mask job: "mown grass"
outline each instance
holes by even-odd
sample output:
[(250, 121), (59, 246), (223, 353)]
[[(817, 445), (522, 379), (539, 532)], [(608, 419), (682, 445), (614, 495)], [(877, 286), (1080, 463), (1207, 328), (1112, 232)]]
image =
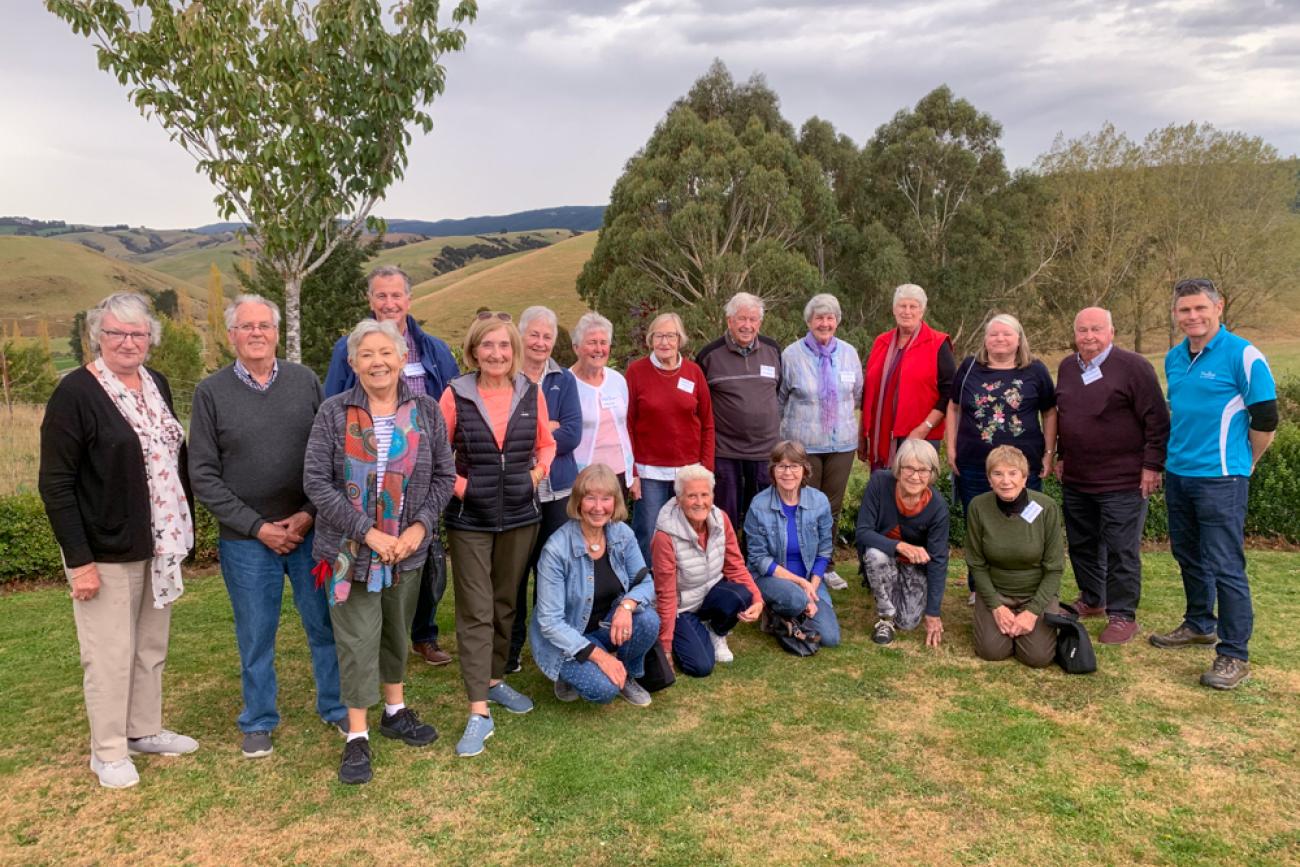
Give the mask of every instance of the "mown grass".
[[(948, 630), (944, 647), (930, 652), (912, 632), (887, 649), (868, 642), (872, 608), (858, 586), (836, 595), (847, 642), (806, 661), (787, 656), (748, 627), (731, 640), (738, 660), (704, 681), (681, 681), (646, 709), (559, 704), (531, 664), (511, 680), (539, 702), (528, 717), (497, 714), (498, 734), (482, 757), (458, 761), (451, 750), (465, 717), (457, 668), (411, 667), (407, 699), (443, 732), (440, 741), (421, 751), (377, 738), (373, 784), (347, 789), (333, 780), (341, 742), (315, 720), (302, 632), (286, 611), (280, 641), (282, 724), (273, 757), (252, 763), (237, 754), (238, 668), (228, 603), (219, 576), (193, 577), (174, 614), (166, 693), (167, 724), (199, 737), (203, 749), (189, 758), (140, 760), (142, 784), (126, 793), (100, 790), (86, 766), (86, 733), (75, 638), (65, 592), (49, 589), (0, 597), (0, 692), (10, 733), (0, 746), (0, 858), (11, 863), (104, 862), (183, 863), (683, 864), (897, 863), (1284, 864), (1300, 861), (1300, 817), (1292, 804), (1300, 781), (1300, 600), (1294, 591), (1300, 556), (1256, 551), (1249, 556), (1258, 615), (1252, 680), (1233, 693), (1214, 693), (1195, 684), (1208, 651), (1160, 652), (1141, 641), (1119, 648), (1098, 646), (1101, 670), (1085, 678), (972, 659), (969, 611), (956, 563), (944, 612)], [(1181, 611), (1181, 588), (1169, 556), (1145, 555), (1144, 627), (1169, 629)], [(450, 597), (440, 619), (453, 650)]]

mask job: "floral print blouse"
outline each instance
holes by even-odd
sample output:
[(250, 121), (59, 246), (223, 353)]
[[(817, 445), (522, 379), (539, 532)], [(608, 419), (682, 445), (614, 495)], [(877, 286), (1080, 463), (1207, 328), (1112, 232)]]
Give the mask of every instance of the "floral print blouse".
[(972, 355), (964, 360), (954, 375), (951, 400), (960, 407), (960, 421), (957, 434), (957, 461), (959, 465), (978, 465), (981, 469), (989, 452), (996, 446), (1012, 445), (1024, 452), (1032, 470), (1036, 471), (1041, 464), (1045, 446), (1040, 413), (1055, 407), (1055, 388), (1049, 371), (1041, 361), (1033, 360), (1027, 367), (1012, 369), (992, 369), (977, 362)]

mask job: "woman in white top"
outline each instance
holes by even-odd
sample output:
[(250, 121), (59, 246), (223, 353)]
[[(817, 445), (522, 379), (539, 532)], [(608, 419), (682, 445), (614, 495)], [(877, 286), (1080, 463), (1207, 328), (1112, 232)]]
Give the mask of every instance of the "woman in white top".
[(579, 471), (592, 464), (605, 464), (616, 474), (625, 498), (633, 472), (632, 452), (627, 427), (628, 391), (625, 379), (618, 371), (607, 367), (612, 343), (613, 326), (609, 320), (597, 313), (589, 312), (581, 317), (572, 332), (572, 342), (578, 359), (571, 369), (577, 379), (582, 411), (582, 438), (574, 453)]

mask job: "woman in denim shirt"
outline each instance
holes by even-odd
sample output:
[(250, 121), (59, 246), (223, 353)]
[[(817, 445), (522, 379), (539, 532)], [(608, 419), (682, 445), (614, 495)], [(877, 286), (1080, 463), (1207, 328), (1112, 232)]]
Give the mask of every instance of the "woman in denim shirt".
[[(804, 317), (810, 331), (806, 336), (786, 347), (782, 355), (782, 380), (778, 394), (782, 407), (781, 437), (801, 443), (808, 452), (811, 469), (807, 484), (825, 494), (829, 502), (832, 526), (837, 526), (844, 494), (859, 439), (857, 410), (860, 405), (864, 386), (863, 368), (854, 346), (834, 336), (842, 317), (840, 304), (834, 295), (824, 293), (813, 296), (805, 306)], [(842, 589), (848, 585), (831, 570), (824, 576), (832, 589)]]
[(767, 610), (786, 618), (807, 615), (809, 626), (821, 634), (823, 647), (839, 645), (840, 629), (824, 577), (833, 555), (832, 525), (829, 501), (822, 492), (807, 486), (811, 468), (806, 450), (798, 442), (782, 441), (774, 448), (769, 458), (769, 476), (773, 484), (756, 495), (749, 508), (744, 525), (748, 565), (762, 594)]
[(568, 702), (580, 698), (606, 704), (618, 696), (641, 708), (652, 703), (649, 693), (635, 681), (644, 674), (644, 658), (658, 638), (659, 620), (653, 604), (655, 590), (633, 533), (626, 523), (627, 514), (617, 477), (605, 464), (593, 464), (577, 474), (566, 510), (571, 519), (552, 535), (542, 552), (537, 571), (537, 595), (529, 636), (533, 657), (540, 670), (555, 683), (556, 698)]

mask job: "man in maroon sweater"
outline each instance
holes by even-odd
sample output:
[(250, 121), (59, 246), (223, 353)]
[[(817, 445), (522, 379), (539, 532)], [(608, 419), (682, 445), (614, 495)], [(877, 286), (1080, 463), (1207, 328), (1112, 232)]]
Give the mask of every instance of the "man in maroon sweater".
[(1130, 641), (1137, 633), (1136, 611), (1141, 589), (1140, 544), (1147, 511), (1147, 498), (1160, 487), (1169, 430), (1169, 413), (1153, 367), (1143, 356), (1114, 346), (1114, 328), (1109, 311), (1092, 306), (1079, 312), (1073, 325), (1077, 352), (1061, 360), (1057, 380), (1058, 435), (1056, 472), (1063, 485), (1063, 501), (1069, 553), (1080, 594), (1074, 605), (1082, 617), (1108, 617), (1099, 641), (1118, 645)]

